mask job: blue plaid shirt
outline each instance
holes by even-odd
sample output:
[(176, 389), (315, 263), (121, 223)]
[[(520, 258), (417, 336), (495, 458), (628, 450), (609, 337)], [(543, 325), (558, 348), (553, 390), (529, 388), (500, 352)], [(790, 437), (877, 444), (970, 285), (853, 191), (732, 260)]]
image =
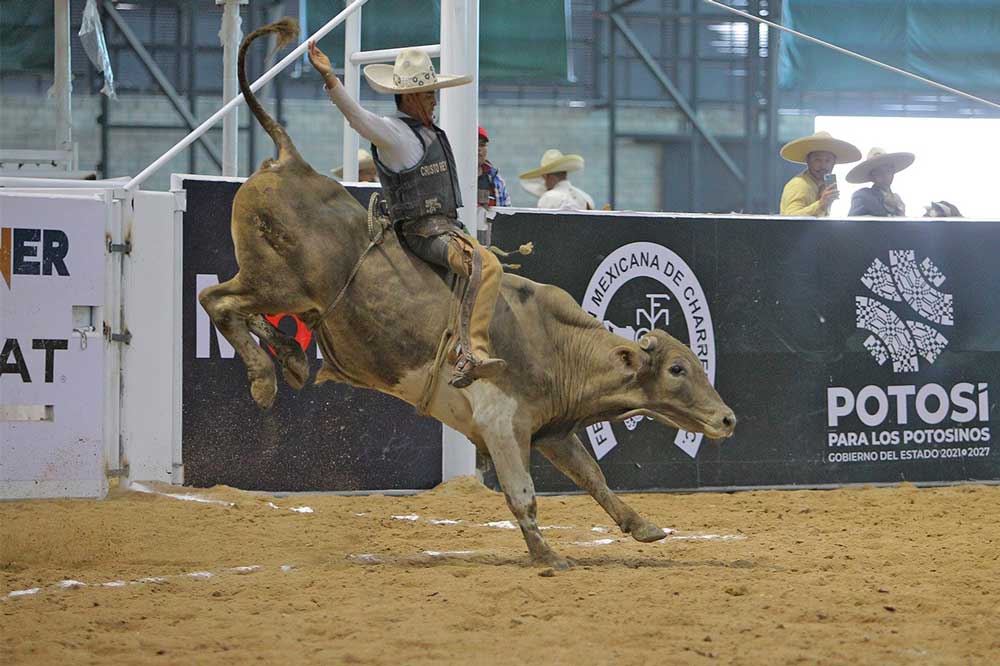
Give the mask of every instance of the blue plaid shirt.
[(504, 180), (500, 175), (498, 169), (487, 160), (482, 167), (481, 173), (488, 176), (490, 184), (490, 194), (489, 207), (510, 207), (510, 201)]

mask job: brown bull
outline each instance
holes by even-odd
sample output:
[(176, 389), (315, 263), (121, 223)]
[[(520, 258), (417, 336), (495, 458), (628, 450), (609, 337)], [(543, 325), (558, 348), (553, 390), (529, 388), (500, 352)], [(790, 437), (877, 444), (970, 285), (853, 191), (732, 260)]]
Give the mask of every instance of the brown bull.
[(516, 518), (534, 560), (560, 569), (568, 565), (543, 539), (536, 521), (536, 499), (529, 468), (529, 449), (536, 447), (561, 471), (595, 498), (625, 533), (641, 541), (659, 540), (665, 533), (616, 497), (574, 431), (591, 423), (645, 415), (667, 425), (722, 438), (732, 434), (736, 418), (714, 390), (692, 350), (662, 331), (653, 331), (636, 344), (608, 332), (562, 289), (505, 274), (490, 333), (496, 354), (508, 362), (508, 370), (494, 380), (481, 380), (462, 390), (447, 385), (450, 370), (434, 363), (443, 331), (448, 327), (452, 296), (443, 272), (407, 252), (392, 231), (358, 264), (369, 243), (367, 213), (340, 184), (314, 171), (299, 155), (284, 129), (265, 112), (248, 87), (244, 70), (244, 56), (251, 41), (266, 33), (294, 34), (294, 24), (287, 20), (253, 31), (242, 44), (239, 55), (239, 82), (249, 107), (277, 145), (278, 158), (266, 161), (238, 190), (233, 205), (231, 229), (240, 270), (234, 278), (200, 293), (201, 304), (247, 365), (253, 399), (267, 409), (276, 395), (276, 376), (271, 356), (251, 337), (251, 331), (275, 349), (287, 383), (299, 390), (309, 378), (309, 366), (300, 347), (265, 321), (262, 313), (295, 313), (314, 329), (324, 360), (315, 383), (331, 380), (388, 393), (414, 405), (421, 404), (429, 372), (439, 376), (426, 412), (469, 438), (494, 464), (508, 504)]

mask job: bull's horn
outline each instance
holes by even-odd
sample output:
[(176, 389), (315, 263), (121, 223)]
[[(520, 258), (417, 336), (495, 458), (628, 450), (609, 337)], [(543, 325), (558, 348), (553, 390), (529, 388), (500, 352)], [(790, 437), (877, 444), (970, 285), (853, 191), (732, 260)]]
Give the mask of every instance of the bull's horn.
[(649, 352), (653, 350), (657, 347), (657, 339), (652, 336), (647, 335), (642, 337), (639, 343), (640, 348), (645, 351)]

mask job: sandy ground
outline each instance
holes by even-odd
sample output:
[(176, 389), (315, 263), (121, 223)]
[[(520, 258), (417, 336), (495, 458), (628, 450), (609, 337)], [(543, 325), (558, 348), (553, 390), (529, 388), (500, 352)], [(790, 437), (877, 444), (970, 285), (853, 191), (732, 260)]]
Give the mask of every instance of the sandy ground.
[[(529, 565), (520, 531), (484, 523), (512, 520), (501, 497), (469, 479), (460, 479), (414, 497), (301, 496), (281, 499), (227, 489), (156, 488), (234, 503), (198, 503), (149, 494), (119, 492), (106, 501), (0, 502), (0, 661), (6, 664), (575, 664), (998, 664), (1000, 659), (1000, 486), (751, 492), (735, 494), (631, 495), (624, 498), (647, 517), (678, 531), (666, 540), (648, 545), (624, 538), (588, 496), (541, 497), (539, 515), (550, 543), (577, 562), (572, 570), (557, 573)], [(475, 551), (438, 555), (426, 551)], [(291, 511), (306, 505), (313, 513)]]

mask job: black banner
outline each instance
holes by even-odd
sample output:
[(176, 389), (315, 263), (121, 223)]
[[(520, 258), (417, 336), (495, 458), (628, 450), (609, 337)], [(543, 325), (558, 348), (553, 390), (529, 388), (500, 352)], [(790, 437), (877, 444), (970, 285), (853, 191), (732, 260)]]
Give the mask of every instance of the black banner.
[[(230, 233), (231, 205), (239, 183), (186, 179), (187, 205), (183, 227), (183, 454), (185, 483), (201, 486), (225, 484), (247, 489), (278, 491), (409, 489), (431, 488), (441, 481), (441, 424), (431, 419), (418, 417), (412, 407), (388, 395), (331, 383), (317, 387), (310, 383), (296, 394), (278, 376), (279, 392), (271, 410), (260, 410), (250, 396), (245, 366), (209, 321), (197, 301), (197, 293), (207, 286), (230, 279), (238, 271)], [(297, 337), (311, 363), (314, 376), (319, 364), (316, 347), (307, 329), (290, 315), (273, 319), (284, 332)], [(362, 191), (354, 194), (367, 206), (367, 197)]]
[[(660, 328), (690, 344), (714, 378), (715, 386), (740, 419), (734, 437), (721, 443), (680, 433), (646, 419), (593, 426), (579, 435), (598, 459), (613, 489), (637, 489), (837, 484), (912, 481), (1000, 480), (1000, 442), (997, 398), (1000, 384), (1000, 223), (976, 221), (809, 220), (580, 214), (518, 213), (498, 216), (493, 225), (493, 242), (508, 249), (533, 240), (536, 254), (520, 259), (524, 276), (560, 286), (617, 333), (635, 340), (650, 328)], [(531, 467), (538, 490), (568, 490), (574, 486), (537, 455)]]

